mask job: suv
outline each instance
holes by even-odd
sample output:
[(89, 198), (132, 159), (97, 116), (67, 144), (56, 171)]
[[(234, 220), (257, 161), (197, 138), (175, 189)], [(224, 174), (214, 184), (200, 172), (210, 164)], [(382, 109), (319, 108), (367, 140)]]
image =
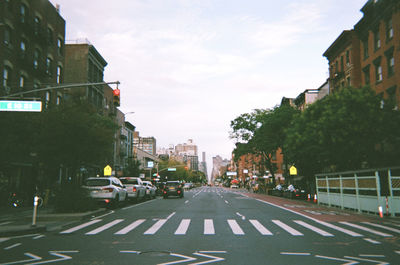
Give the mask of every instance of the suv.
[(167, 197), (171, 195), (178, 196), (181, 198), (185, 197), (184, 196), (184, 192), (183, 185), (179, 182), (181, 181), (167, 181), (164, 187), (163, 191), (163, 195), (164, 199), (169, 198)]
[(131, 200), (139, 201), (140, 199), (144, 199), (146, 194), (146, 189), (141, 179), (136, 177), (121, 177), (120, 179), (121, 181), (126, 187), (128, 195), (128, 198)]
[(86, 179), (83, 187), (89, 191), (89, 196), (95, 200), (101, 202), (115, 206), (119, 205), (119, 202), (123, 202), (127, 200), (128, 196), (127, 195), (127, 191), (124, 186), (118, 178), (114, 177), (97, 177), (95, 178), (90, 178)]

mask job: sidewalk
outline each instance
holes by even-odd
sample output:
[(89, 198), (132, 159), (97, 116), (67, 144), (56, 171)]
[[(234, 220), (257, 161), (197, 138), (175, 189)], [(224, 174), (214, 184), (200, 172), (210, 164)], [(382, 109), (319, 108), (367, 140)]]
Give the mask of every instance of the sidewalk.
[(76, 222), (89, 219), (107, 212), (109, 210), (102, 208), (94, 211), (79, 213), (54, 213), (52, 208), (38, 208), (36, 221), (36, 225), (32, 227), (33, 211), (33, 207), (25, 207), (23, 208), (0, 208), (0, 237), (10, 236), (35, 233), (40, 233), (46, 231), (52, 231), (60, 229), (63, 227)]

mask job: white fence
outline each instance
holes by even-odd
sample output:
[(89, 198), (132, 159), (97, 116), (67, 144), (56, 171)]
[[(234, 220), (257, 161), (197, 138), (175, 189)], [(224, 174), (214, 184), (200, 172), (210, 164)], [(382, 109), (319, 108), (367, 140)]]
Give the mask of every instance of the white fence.
[(400, 215), (400, 167), (395, 167), (391, 168), (354, 171), (334, 173), (320, 174), (316, 174), (316, 183), (318, 203), (339, 207), (343, 209), (352, 209), (361, 212), (379, 213), (379, 207), (383, 207), (383, 213), (393, 216)]

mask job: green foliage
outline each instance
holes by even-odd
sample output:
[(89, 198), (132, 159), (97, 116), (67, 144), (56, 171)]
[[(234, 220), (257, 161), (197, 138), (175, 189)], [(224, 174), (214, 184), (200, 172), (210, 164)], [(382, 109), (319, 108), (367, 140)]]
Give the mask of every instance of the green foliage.
[(140, 173), (140, 166), (141, 164), (139, 160), (135, 159), (133, 160), (129, 160), (128, 165), (124, 170), (124, 176), (127, 177), (139, 177)]
[(59, 188), (55, 193), (54, 206), (55, 211), (59, 213), (84, 212), (93, 210), (98, 209), (98, 204), (88, 196), (88, 191), (84, 189), (79, 186), (71, 184), (66, 184)]

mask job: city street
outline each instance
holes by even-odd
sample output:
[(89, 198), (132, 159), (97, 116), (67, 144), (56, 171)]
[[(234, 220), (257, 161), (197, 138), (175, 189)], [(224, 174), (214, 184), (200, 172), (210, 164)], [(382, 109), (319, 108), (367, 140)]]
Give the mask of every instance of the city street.
[(400, 256), (400, 222), (395, 219), (380, 219), (375, 216), (339, 211), (332, 207), (329, 211), (314, 204), (310, 206), (314, 210), (307, 210), (303, 203), (279, 198), (274, 201), (275, 197), (248, 193), (244, 190), (237, 190), (215, 187), (200, 187), (185, 192), (185, 198), (172, 197), (165, 199), (160, 198), (126, 206), (109, 212), (105, 215), (70, 225), (56, 231), (4, 238), (0, 238), (0, 264), (45, 264), (49, 263), (76, 264), (256, 264), (399, 264)]

